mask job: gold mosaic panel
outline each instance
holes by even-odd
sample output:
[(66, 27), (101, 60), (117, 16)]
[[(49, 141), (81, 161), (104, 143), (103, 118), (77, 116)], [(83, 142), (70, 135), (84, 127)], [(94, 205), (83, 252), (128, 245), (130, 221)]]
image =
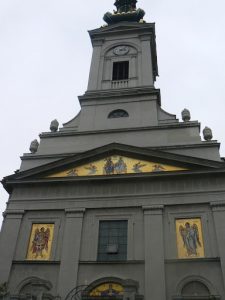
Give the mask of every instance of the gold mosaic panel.
[(110, 296), (123, 295), (124, 289), (122, 285), (115, 283), (104, 283), (94, 288), (89, 294), (89, 296)]
[(68, 169), (64, 171), (48, 176), (49, 177), (60, 177), (83, 176), (89, 176), (106, 175), (129, 174), (153, 172), (177, 171), (186, 170), (187, 169), (169, 165), (141, 160), (136, 159), (117, 155), (113, 155), (103, 159), (90, 163), (80, 166)]
[(32, 227), (29, 243), (27, 254), (27, 260), (49, 260), (50, 258), (52, 245), (54, 230), (54, 224), (33, 224)]
[(180, 219), (176, 220), (176, 231), (177, 241), (178, 257), (183, 259), (188, 258), (200, 258), (204, 257), (204, 245), (203, 241), (202, 230), (201, 219), (199, 218), (195, 218), (193, 219)]

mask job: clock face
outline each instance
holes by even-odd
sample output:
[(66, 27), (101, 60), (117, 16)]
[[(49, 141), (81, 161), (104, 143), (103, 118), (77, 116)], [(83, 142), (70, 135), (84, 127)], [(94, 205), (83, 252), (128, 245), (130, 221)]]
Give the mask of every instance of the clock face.
[(114, 48), (113, 52), (115, 53), (113, 54), (120, 55), (123, 56), (121, 55), (126, 55), (129, 51), (129, 47), (127, 46), (119, 46), (115, 48)]

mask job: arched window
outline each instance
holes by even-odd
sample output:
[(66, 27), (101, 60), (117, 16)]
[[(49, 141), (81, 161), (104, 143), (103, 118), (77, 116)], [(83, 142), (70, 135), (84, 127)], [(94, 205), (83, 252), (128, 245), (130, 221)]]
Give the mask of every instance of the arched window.
[(127, 111), (120, 109), (116, 109), (118, 110), (115, 110), (111, 112), (110, 113), (108, 116), (108, 118), (118, 118), (129, 117), (129, 113), (128, 115)]
[(185, 278), (178, 284), (177, 289), (176, 296), (173, 297), (173, 300), (204, 300), (217, 299), (217, 300), (221, 299), (221, 297), (217, 292), (211, 283), (206, 279), (202, 277), (198, 276), (189, 276)]
[(183, 296), (196, 296), (203, 296), (205, 297), (210, 296), (210, 292), (208, 288), (202, 283), (198, 281), (194, 281), (187, 283), (183, 288), (181, 293), (182, 295)]
[(52, 286), (52, 284), (48, 281), (35, 277), (25, 279), (23, 282), (21, 282), (19, 289), (19, 293), (18, 297), (20, 297), (22, 299), (27, 299), (36, 300), (41, 298), (39, 297), (43, 297), (40, 299), (47, 300), (52, 300), (55, 298), (48, 292), (51, 290)]

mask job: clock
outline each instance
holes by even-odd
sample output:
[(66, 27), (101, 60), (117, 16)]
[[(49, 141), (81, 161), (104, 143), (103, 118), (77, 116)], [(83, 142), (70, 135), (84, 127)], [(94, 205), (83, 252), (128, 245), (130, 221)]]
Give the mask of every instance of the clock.
[(127, 46), (121, 45), (123, 46), (119, 46), (115, 48), (114, 49), (113, 51), (115, 55), (120, 55), (118, 56), (126, 55), (129, 51), (129, 47)]

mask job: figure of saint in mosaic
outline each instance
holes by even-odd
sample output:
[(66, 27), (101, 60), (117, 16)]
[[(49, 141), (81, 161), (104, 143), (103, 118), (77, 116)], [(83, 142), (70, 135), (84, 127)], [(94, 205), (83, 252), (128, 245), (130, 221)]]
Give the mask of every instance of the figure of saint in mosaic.
[(198, 255), (197, 250), (197, 248), (202, 246), (200, 241), (198, 227), (196, 224), (190, 225), (190, 223), (186, 221), (185, 226), (180, 225), (179, 230), (180, 233), (182, 238), (184, 247), (185, 247), (187, 252), (187, 256), (196, 256)]
[(50, 232), (49, 228), (45, 229), (46, 228), (42, 227), (41, 226), (40, 231), (38, 227), (35, 231), (35, 234), (32, 243), (32, 253), (35, 254), (35, 258), (39, 257), (37, 256), (43, 257), (43, 250), (49, 251), (48, 250), (48, 244), (50, 236)]

